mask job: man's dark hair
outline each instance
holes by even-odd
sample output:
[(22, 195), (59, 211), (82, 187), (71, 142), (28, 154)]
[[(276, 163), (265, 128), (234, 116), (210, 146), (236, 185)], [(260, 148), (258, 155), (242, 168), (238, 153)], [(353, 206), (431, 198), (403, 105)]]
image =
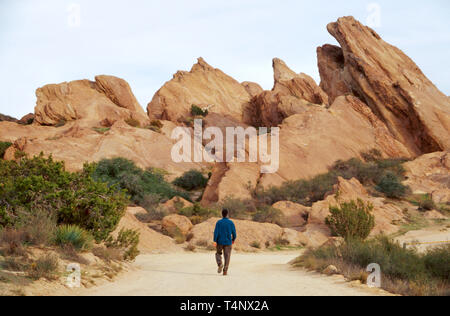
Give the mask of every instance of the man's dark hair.
[(228, 209), (224, 208), (222, 211), (222, 215), (224, 219), (225, 218), (227, 217), (229, 213)]

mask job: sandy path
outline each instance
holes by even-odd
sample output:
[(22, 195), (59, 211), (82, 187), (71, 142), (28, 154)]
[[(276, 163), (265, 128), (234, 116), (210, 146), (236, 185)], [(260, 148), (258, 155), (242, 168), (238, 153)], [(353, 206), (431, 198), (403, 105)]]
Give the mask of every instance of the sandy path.
[(127, 273), (115, 282), (87, 290), (83, 290), (78, 294), (97, 296), (101, 295), (138, 296), (170, 295), (183, 296), (279, 296), (325, 295), (340, 296), (345, 295), (354, 296), (379, 295), (381, 291), (351, 286), (338, 277), (328, 277), (291, 268), (287, 263), (298, 256), (300, 252), (276, 253), (244, 254), (233, 253), (229, 277), (224, 277), (216, 273), (216, 267), (213, 253), (187, 253), (152, 255), (145, 255), (139, 256), (135, 264), (138, 270)]

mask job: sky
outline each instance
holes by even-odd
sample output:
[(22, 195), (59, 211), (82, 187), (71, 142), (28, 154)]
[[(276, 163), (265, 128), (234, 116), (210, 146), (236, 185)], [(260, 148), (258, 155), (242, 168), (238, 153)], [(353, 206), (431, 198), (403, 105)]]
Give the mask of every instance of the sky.
[(308, 73), (319, 82), (316, 48), (326, 43), (338, 44), (326, 29), (326, 25), (342, 16), (352, 15), (363, 23), (371, 26), (388, 42), (400, 48), (416, 62), (422, 70), (445, 94), (450, 95), (449, 65), (450, 47), (450, 2), (446, 0), (417, 1), (413, 0), (380, 1), (348, 0), (344, 1), (320, 0), (309, 1), (297, 0), (166, 0), (162, 1), (146, 0), (0, 0), (0, 113), (18, 117), (34, 111), (36, 101), (35, 90), (47, 84), (82, 79), (94, 80), (95, 76), (101, 74), (113, 75), (127, 80), (144, 109), (157, 91), (177, 70), (189, 70), (200, 56), (214, 67), (218, 68), (239, 81), (254, 81), (271, 90), (273, 84), (272, 58), (282, 58), (294, 71)]

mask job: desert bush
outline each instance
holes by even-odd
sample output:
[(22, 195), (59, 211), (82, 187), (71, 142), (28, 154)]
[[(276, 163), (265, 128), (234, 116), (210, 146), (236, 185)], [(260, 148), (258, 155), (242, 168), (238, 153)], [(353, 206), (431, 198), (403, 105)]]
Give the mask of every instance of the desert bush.
[(421, 196), (417, 203), (420, 211), (428, 211), (432, 210), (437, 209), (437, 205), (434, 202), (430, 194), (426, 194), (426, 195)]
[(92, 128), (94, 131), (100, 134), (104, 134), (109, 131), (110, 131), (110, 127), (96, 127)]
[(31, 211), (17, 211), (18, 218), (15, 227), (25, 232), (27, 236), (27, 243), (34, 245), (47, 245), (52, 244), (57, 224), (57, 216), (53, 212), (37, 208)]
[(249, 245), (254, 248), (259, 249), (261, 248), (261, 244), (257, 241), (254, 241)]
[(196, 116), (200, 116), (205, 117), (209, 114), (208, 111), (209, 110), (203, 110), (199, 107), (196, 105), (192, 105), (191, 108), (191, 115), (195, 117)]
[(188, 195), (173, 188), (170, 183), (165, 181), (164, 174), (154, 169), (143, 170), (137, 167), (132, 161), (122, 158), (115, 158), (103, 160), (93, 165), (93, 178), (98, 181), (108, 183), (109, 186), (119, 189), (126, 190), (131, 197), (132, 202), (149, 210), (153, 209), (156, 205), (164, 199), (170, 199), (176, 196), (180, 196), (186, 199), (190, 199)]
[(140, 123), (138, 120), (131, 118), (127, 119), (125, 121), (128, 125), (132, 127), (139, 128), (141, 124)]
[(105, 245), (109, 248), (121, 249), (123, 253), (123, 259), (126, 260), (133, 261), (138, 256), (140, 252), (139, 253), (138, 247), (140, 239), (140, 234), (138, 231), (130, 229), (121, 229), (115, 239), (111, 236), (106, 240)]
[(81, 228), (75, 225), (62, 225), (57, 228), (55, 234), (55, 243), (59, 246), (63, 247), (68, 245), (73, 246), (74, 249), (78, 251), (86, 251), (91, 249), (93, 244), (93, 238), (88, 232)]
[(425, 254), (424, 259), (425, 266), (427, 270), (434, 277), (439, 278), (443, 280), (450, 281), (450, 246), (448, 244), (437, 248), (431, 249)]
[(387, 172), (380, 181), (376, 187), (376, 190), (385, 194), (387, 197), (392, 198), (401, 198), (405, 196), (408, 188), (402, 184), (398, 177), (398, 176), (391, 172)]
[(191, 243), (186, 246), (186, 250), (191, 252), (195, 252), (196, 248), (194, 244)]
[(12, 146), (12, 143), (8, 142), (0, 142), (0, 159), (3, 159), (5, 153), (7, 149), (11, 146)]
[(38, 280), (42, 278), (45, 278), (49, 280), (53, 280), (57, 278), (59, 263), (58, 265), (59, 260), (58, 256), (54, 254), (47, 254), (38, 258), (35, 262), (31, 264), (30, 269), (28, 273), (29, 277), (33, 279)]
[(258, 207), (257, 211), (253, 216), (253, 221), (263, 223), (269, 223), (276, 224), (283, 227), (286, 223), (286, 220), (281, 211), (277, 209), (270, 206), (263, 205), (263, 206)]
[(186, 172), (180, 177), (174, 180), (173, 184), (188, 191), (196, 190), (199, 189), (203, 189), (207, 186), (209, 179), (203, 175), (200, 171), (196, 170), (191, 170), (187, 172)]
[(309, 250), (295, 261), (294, 265), (301, 266), (320, 271), (330, 264), (336, 265), (341, 273), (350, 279), (359, 274), (364, 273), (367, 266), (372, 263), (380, 264), (383, 274), (382, 286), (386, 289), (402, 295), (440, 295), (448, 293), (449, 259), (449, 248), (444, 247), (431, 250), (425, 254), (418, 253), (416, 249), (405, 249), (400, 244), (385, 236), (380, 236), (375, 239), (366, 241), (358, 240), (349, 240), (338, 247), (329, 245), (313, 250)]
[(202, 222), (210, 218), (219, 216), (220, 215), (220, 211), (218, 209), (202, 207), (199, 203), (195, 203), (194, 206), (185, 208), (179, 211), (179, 214), (187, 217), (191, 219), (191, 221), (194, 225)]
[(91, 176), (93, 166), (85, 165), (83, 172), (71, 173), (64, 170), (64, 163), (54, 161), (51, 157), (47, 159), (41, 155), (31, 159), (25, 158), (18, 162), (0, 160), (0, 211), (1, 216), (0, 223), (4, 226), (14, 226), (17, 222), (19, 211), (32, 212), (37, 209), (48, 210), (54, 210), (59, 224), (73, 224), (90, 231), (98, 242), (104, 239), (114, 230), (123, 214), (128, 203), (125, 193), (114, 187), (109, 187), (107, 184), (95, 181)]
[(162, 233), (168, 236), (169, 236), (174, 239), (177, 244), (182, 244), (186, 242), (186, 237), (181, 231), (178, 227), (174, 226), (173, 227), (163, 228)]
[[(323, 200), (327, 193), (331, 192), (339, 177), (349, 180), (353, 178), (358, 179), (363, 185), (372, 187), (379, 186), (379, 191), (385, 193), (387, 196), (392, 194), (398, 196), (407, 193), (408, 189), (399, 182), (404, 179), (405, 170), (402, 165), (406, 160), (402, 159), (379, 159), (376, 151), (363, 154), (367, 162), (355, 158), (345, 161), (338, 161), (331, 167), (327, 173), (316, 176), (312, 178), (286, 182), (279, 187), (261, 188), (257, 188), (254, 192), (254, 196), (259, 202), (271, 205), (280, 201), (290, 201), (304, 205), (310, 206), (317, 201)], [(392, 175), (395, 175), (396, 179), (392, 179)]]
[(123, 259), (123, 255), (121, 250), (120, 249), (112, 248), (98, 247), (94, 247), (92, 251), (93, 254), (97, 257), (107, 262), (116, 261), (122, 261)]
[(9, 255), (18, 256), (25, 254), (24, 244), (25, 245), (29, 239), (27, 232), (22, 229), (5, 228), (0, 231), (0, 244), (3, 248), (2, 251), (3, 255)]
[(325, 221), (333, 234), (342, 237), (347, 240), (350, 239), (359, 239), (363, 240), (367, 238), (375, 225), (375, 218), (371, 213), (374, 206), (359, 199), (357, 201), (353, 201), (341, 203), (339, 207), (335, 206), (331, 206), (329, 209), (331, 214), (327, 217)]
[(217, 209), (221, 209), (226, 208), (229, 212), (229, 217), (231, 218), (243, 220), (248, 220), (252, 218), (252, 214), (256, 212), (256, 207), (253, 201), (246, 199), (239, 199), (232, 196), (227, 196), (217, 207)]

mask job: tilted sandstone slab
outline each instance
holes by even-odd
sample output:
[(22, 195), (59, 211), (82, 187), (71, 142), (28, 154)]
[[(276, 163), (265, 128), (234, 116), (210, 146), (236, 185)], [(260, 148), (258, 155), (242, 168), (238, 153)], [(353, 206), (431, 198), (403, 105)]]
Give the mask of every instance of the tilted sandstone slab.
[(158, 119), (169, 120), (174, 122), (183, 121), (190, 116), (191, 108), (193, 104), (202, 108), (208, 108), (210, 112), (226, 115), (241, 121), (244, 109), (251, 97), (244, 86), (234, 79), (224, 73), (220, 70), (212, 67), (199, 57), (198, 63), (193, 66), (190, 72), (184, 71), (177, 72), (170, 81), (166, 82), (162, 88), (155, 94), (147, 109), (150, 117)]
[(110, 76), (97, 76), (95, 82), (87, 80), (83, 80), (47, 85), (36, 90), (37, 102), (35, 109), (35, 123), (42, 125), (56, 125), (62, 122), (66, 122), (76, 120), (84, 120), (97, 123), (106, 119), (111, 122), (119, 120), (133, 119), (138, 121), (143, 126), (148, 123), (148, 118), (144, 110), (140, 107), (127, 82), (122, 79)]
[(415, 63), (399, 49), (385, 42), (374, 30), (364, 26), (352, 17), (345, 17), (328, 25), (328, 31), (339, 42), (341, 49), (327, 45), (318, 49), (319, 61), (319, 68), (322, 80), (321, 86), (329, 95), (331, 99), (343, 94), (350, 92), (368, 104), (376, 115), (385, 123), (393, 135), (406, 146), (412, 155), (417, 155), (450, 149), (450, 103), (448, 97), (438, 90), (436, 86), (426, 77)]
[[(132, 160), (139, 166), (143, 168), (153, 167), (163, 169), (169, 172), (169, 178), (172, 179), (191, 169), (200, 169), (203, 165), (194, 163), (174, 163), (171, 157), (171, 150), (175, 141), (162, 134), (145, 129), (131, 127), (123, 121), (119, 120), (108, 130), (103, 133), (96, 132), (86, 121), (78, 121), (70, 122), (62, 127), (37, 126), (33, 125), (24, 126), (14, 123), (0, 122), (0, 139), (14, 143), (19, 140), (23, 145), (18, 149), (23, 151), (30, 157), (38, 155), (42, 152), (47, 156), (52, 155), (54, 159), (64, 161), (68, 170), (73, 171), (82, 170), (84, 162), (95, 162), (103, 159), (121, 157)], [(14, 152), (10, 156), (14, 160)]]

